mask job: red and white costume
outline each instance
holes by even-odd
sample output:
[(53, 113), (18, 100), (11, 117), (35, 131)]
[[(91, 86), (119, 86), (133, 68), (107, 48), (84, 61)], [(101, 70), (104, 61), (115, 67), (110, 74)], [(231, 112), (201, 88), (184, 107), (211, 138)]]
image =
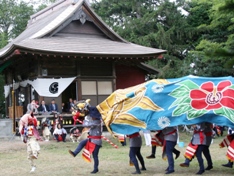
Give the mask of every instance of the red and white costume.
[(234, 160), (234, 134), (230, 134), (232, 135), (227, 135), (219, 145), (221, 147), (219, 148), (228, 147), (227, 153), (226, 155), (229, 161), (233, 162)]
[(35, 164), (34, 160), (38, 158), (39, 150), (40, 152), (40, 147), (37, 141), (37, 140), (41, 139), (40, 138), (39, 134), (36, 128), (37, 126), (37, 118), (31, 114), (25, 114), (20, 120), (19, 124), (20, 124), (19, 128), (21, 136), (23, 136), (24, 141), (27, 145), (27, 152), (28, 156), (27, 156), (30, 162), (32, 168), (30, 172), (34, 172), (36, 168), (36, 164)]

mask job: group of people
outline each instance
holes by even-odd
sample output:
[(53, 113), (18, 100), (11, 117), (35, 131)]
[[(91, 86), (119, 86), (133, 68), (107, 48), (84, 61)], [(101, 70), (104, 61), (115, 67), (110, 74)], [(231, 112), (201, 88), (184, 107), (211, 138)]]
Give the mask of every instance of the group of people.
[(53, 127), (50, 120), (51, 119), (49, 119), (45, 117), (41, 120), (41, 128), (42, 135), (45, 141), (48, 142), (51, 138), (51, 134), (53, 134), (54, 139), (58, 142), (62, 141), (65, 142), (66, 142), (67, 131), (63, 127), (63, 117), (61, 115), (55, 114), (54, 113)]
[[(190, 142), (186, 149), (184, 162), (179, 165), (182, 167), (189, 167), (191, 161), (196, 157), (199, 164), (199, 171), (195, 174), (199, 175), (203, 174), (207, 170), (211, 170), (213, 167), (212, 159), (210, 154), (209, 147), (211, 143), (213, 135), (213, 124), (206, 122), (199, 124), (193, 125), (194, 131)], [(94, 174), (99, 171), (99, 161), (98, 157), (99, 151), (102, 146), (102, 123), (101, 116), (96, 107), (88, 107), (89, 112), (84, 120), (82, 125), (89, 129), (87, 137), (80, 141), (76, 149), (68, 152), (75, 158), (82, 150), (82, 157), (87, 161), (91, 162), (91, 155), (93, 156), (94, 164), (94, 170), (90, 173)], [(151, 155), (146, 157), (147, 159), (155, 158), (157, 145), (163, 147), (163, 158), (167, 158), (168, 166), (165, 170), (165, 174), (170, 174), (175, 172), (174, 165), (174, 159), (173, 154), (175, 154), (175, 160), (180, 156), (180, 152), (175, 147), (177, 143), (178, 135), (178, 127), (167, 127), (162, 130), (157, 131), (154, 137), (152, 137), (151, 142), (152, 151)], [(28, 158), (31, 162), (31, 172), (35, 171), (36, 167), (34, 160), (38, 158), (40, 147), (37, 142), (40, 138), (37, 128), (37, 120), (32, 110), (21, 118), (19, 131), (23, 137), (23, 141), (27, 144)], [(139, 132), (124, 136), (125, 137), (129, 138), (129, 145), (130, 149), (129, 152), (130, 164), (135, 166), (135, 171), (131, 174), (141, 174), (141, 172), (146, 170), (144, 159), (141, 154), (142, 138)], [(58, 123), (56, 128), (53, 133), (57, 141), (66, 141), (67, 132), (62, 127), (60, 123)], [(226, 140), (229, 140), (230, 145), (224, 142), (222, 146), (227, 146), (230, 151), (234, 151), (234, 135), (232, 132)], [(230, 158), (227, 164), (223, 164), (224, 167), (232, 168), (234, 158)], [(203, 153), (208, 163), (206, 169), (204, 166), (204, 162), (202, 156)], [(140, 162), (141, 168), (139, 165), (138, 160)], [(126, 138), (125, 140), (125, 146), (126, 144)]]
[(72, 113), (73, 109), (74, 111), (74, 107), (77, 103), (77, 100), (70, 98), (69, 97), (69, 101), (66, 103), (62, 103), (62, 113)]
[[(214, 126), (212, 123), (204, 122), (196, 125), (192, 125), (194, 130), (191, 140), (186, 149), (185, 155), (185, 161), (179, 165), (182, 167), (189, 167), (190, 163), (194, 158), (196, 156), (199, 165), (199, 169), (196, 175), (202, 175), (206, 171), (213, 169), (213, 164), (209, 149), (212, 141), (214, 131)], [(175, 160), (180, 156), (180, 152), (175, 147), (177, 143), (178, 135), (178, 131), (176, 127), (167, 127), (162, 130), (156, 131), (155, 136), (151, 138), (151, 142), (152, 152), (149, 156), (145, 157), (148, 159), (154, 159), (156, 155), (156, 150), (157, 146), (163, 147), (163, 152), (162, 157), (167, 159), (168, 163), (168, 167), (166, 169), (166, 174), (170, 174), (175, 172), (174, 167), (174, 163), (173, 152), (175, 155)], [(146, 170), (143, 158), (140, 153), (141, 143), (141, 138), (138, 132), (128, 136), (130, 141), (130, 152), (129, 154), (131, 162), (134, 164), (136, 171), (132, 174), (140, 174), (142, 170)], [(220, 147), (228, 147), (227, 155), (228, 157), (228, 163), (221, 165), (225, 167), (231, 168), (233, 167), (234, 155), (234, 131), (229, 127), (227, 136), (220, 145)], [(207, 167), (205, 168), (203, 159), (201, 154), (203, 154), (207, 162)], [(141, 164), (142, 168), (140, 169), (136, 157)]]
[(61, 112), (59, 109), (58, 105), (53, 98), (50, 103), (51, 104), (48, 104), (44, 101), (46, 100), (42, 100), (40, 104), (34, 99), (27, 105), (27, 112), (28, 114), (31, 110), (34, 114), (43, 113), (60, 113), (58, 112), (65, 113), (71, 113), (73, 110), (73, 108), (77, 102), (78, 101), (71, 99), (73, 98), (69, 98), (69, 101), (66, 103), (62, 103), (61, 108)]
[(44, 113), (58, 113), (59, 111), (58, 106), (55, 102), (54, 98), (49, 105), (46, 104), (44, 100), (42, 100), (40, 105), (39, 106), (35, 99), (33, 99), (27, 106), (27, 113), (28, 113), (32, 112), (33, 114)]
[[(99, 164), (98, 155), (102, 142), (101, 136), (102, 134), (102, 125), (101, 116), (98, 110), (94, 107), (89, 106), (87, 110), (89, 111), (88, 117), (84, 119), (83, 126), (90, 130), (86, 133), (88, 137), (83, 137), (79, 144), (77, 149), (73, 152), (74, 156), (79, 153), (79, 151), (85, 147), (86, 149), (82, 156), (88, 160), (91, 160), (91, 154), (93, 154), (94, 162), (94, 169), (92, 173), (98, 172), (98, 166)], [(42, 140), (37, 129), (38, 129), (38, 123), (35, 114), (39, 113), (36, 110), (39, 108), (34, 99), (28, 106), (28, 110), (26, 114), (22, 116), (19, 122), (19, 131), (21, 135), (22, 139), (27, 145), (28, 158), (31, 162), (31, 167), (32, 167), (30, 172), (34, 172), (36, 170), (36, 166), (34, 160), (37, 159), (40, 151), (40, 146), (37, 140)], [(66, 130), (62, 126), (62, 120), (59, 115), (56, 113), (54, 113), (55, 119), (54, 123), (55, 127), (53, 131), (53, 135), (57, 142), (61, 141), (66, 142), (66, 138), (67, 134)], [(42, 120), (43, 132), (42, 131), (45, 141), (49, 141), (50, 133), (50, 126), (51, 128), (50, 120), (45, 118)], [(74, 134), (69, 136), (74, 136), (79, 137), (79, 132), (78, 128), (73, 129)], [(43, 108), (44, 103), (42, 103)], [(51, 103), (54, 104), (56, 103)], [(72, 104), (71, 107), (72, 109)]]
[(151, 143), (151, 154), (145, 158), (150, 159), (151, 159), (155, 158), (156, 154), (156, 150), (157, 146), (159, 146), (163, 147), (163, 151), (162, 156), (163, 159), (167, 159), (168, 163), (168, 167), (165, 169), (166, 173), (164, 174), (170, 174), (174, 172), (175, 172), (174, 167), (174, 163), (173, 152), (176, 156), (175, 157), (176, 160), (180, 155), (180, 151), (178, 151), (175, 147), (177, 143), (178, 135), (178, 131), (177, 127), (167, 127), (162, 130), (156, 131), (156, 132), (153, 138), (152, 136)]
[[(54, 139), (55, 139), (59, 142), (61, 141), (66, 142), (67, 131), (63, 128), (63, 120), (61, 115), (59, 112), (58, 106), (55, 101), (54, 98), (48, 106), (44, 100), (41, 101), (40, 105), (38, 105), (38, 103), (34, 98), (27, 106), (27, 110), (26, 114), (28, 114), (32, 113), (33, 115), (40, 114), (40, 113), (45, 114), (49, 113), (50, 114), (54, 114), (54, 119), (53, 128), (48, 118), (43, 118), (41, 122), (42, 135), (45, 141), (49, 141), (52, 132)], [(62, 107), (62, 112), (71, 113), (73, 113), (74, 109), (77, 104), (77, 101), (72, 99), (73, 98), (69, 98), (69, 101), (63, 106)], [(79, 142), (78, 138), (81, 134), (77, 128), (76, 130), (74, 130), (70, 131), (70, 137), (73, 142)], [(74, 126), (75, 128), (75, 126), (79, 117), (78, 118), (76, 113), (74, 116), (73, 114)], [(77, 112), (79, 116), (83, 115), (84, 117), (84, 114)], [(87, 135), (83, 135), (81, 138), (85, 137)], [(80, 123), (82, 123), (81, 120)]]
[[(58, 115), (59, 114), (59, 109), (57, 104), (54, 99), (52, 99), (50, 105), (46, 104), (45, 100), (42, 100), (39, 106), (38, 103), (34, 98), (27, 106), (27, 110), (26, 114), (30, 114), (31, 113), (34, 115), (41, 113), (43, 114), (47, 114), (47, 113), (56, 115), (55, 116), (54, 123), (54, 128), (51, 127), (50, 120), (46, 118), (43, 118), (41, 122), (42, 131), (43, 139), (44, 137), (45, 141), (49, 141), (49, 140), (51, 136), (51, 132), (53, 133), (53, 137), (59, 142), (61, 141), (66, 142), (66, 138), (67, 132), (63, 127), (62, 121)], [(66, 104), (66, 106), (62, 106), (62, 112), (64, 112), (71, 113), (75, 104), (76, 104), (76, 100), (74, 100), (71, 98), (69, 98), (69, 100)]]
[[(42, 141), (43, 140), (40, 135), (38, 129), (38, 124), (37, 117), (35, 116), (33, 111), (29, 111), (28, 113), (24, 114), (21, 118), (19, 122), (19, 131), (23, 142), (27, 144), (27, 148), (28, 158), (30, 161), (31, 168), (30, 172), (34, 172), (36, 169), (35, 159), (37, 159), (40, 152), (40, 146), (38, 142), (38, 140)], [(61, 122), (60, 124), (58, 120), (58, 123), (56, 123), (56, 127), (53, 132), (53, 135), (55, 139), (59, 142), (61, 141), (66, 142), (66, 137), (67, 133), (65, 129), (63, 128)], [(50, 131), (50, 122), (48, 119), (44, 118), (42, 121), (42, 127), (43, 125), (42, 133), (45, 141), (49, 141), (51, 132)]]
[[(213, 167), (213, 165), (209, 149), (210, 144), (211, 144), (213, 133), (213, 124), (211, 123), (203, 123), (195, 125), (194, 126), (194, 132), (191, 141), (186, 149), (185, 158), (185, 162), (180, 164), (181, 167), (189, 167), (190, 162), (192, 161), (195, 155), (199, 164), (199, 170), (196, 174), (200, 175), (204, 173), (206, 169), (207, 170), (211, 170)], [(202, 157), (202, 153), (203, 153), (207, 161), (208, 166), (205, 169), (204, 165), (204, 161)]]

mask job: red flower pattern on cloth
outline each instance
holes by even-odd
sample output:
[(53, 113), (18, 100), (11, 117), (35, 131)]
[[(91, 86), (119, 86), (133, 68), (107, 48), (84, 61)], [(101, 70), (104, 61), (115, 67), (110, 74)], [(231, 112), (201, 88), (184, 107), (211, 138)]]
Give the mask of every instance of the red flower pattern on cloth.
[(229, 88), (232, 84), (230, 81), (221, 81), (216, 87), (213, 82), (209, 82), (203, 83), (200, 87), (200, 89), (195, 89), (190, 91), (191, 105), (194, 109), (201, 110), (203, 109), (208, 110), (213, 110), (218, 109), (223, 107), (227, 107), (233, 109), (234, 109), (234, 90)]

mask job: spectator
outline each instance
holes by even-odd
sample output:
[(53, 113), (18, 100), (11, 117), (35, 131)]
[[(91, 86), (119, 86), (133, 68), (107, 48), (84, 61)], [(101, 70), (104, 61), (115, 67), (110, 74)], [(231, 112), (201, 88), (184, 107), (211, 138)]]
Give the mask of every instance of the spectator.
[(67, 112), (66, 109), (65, 103), (62, 103), (61, 108), (62, 113), (66, 113)]
[(72, 106), (73, 107), (74, 106), (73, 99), (71, 98), (69, 98), (69, 101), (66, 106), (67, 108), (66, 112), (67, 111), (68, 112), (72, 112), (73, 110)]
[(77, 104), (77, 100), (73, 100), (73, 104), (76, 105)]
[(42, 134), (45, 140), (45, 141), (49, 141), (51, 134), (50, 129), (51, 131), (51, 127), (50, 120), (48, 118), (44, 117), (41, 122), (42, 128)]
[(70, 129), (70, 138), (73, 143), (75, 142), (79, 142), (79, 140), (78, 140), (81, 135), (81, 134), (78, 128), (76, 127), (74, 127)]
[(38, 112), (37, 107), (38, 109), (38, 105), (36, 103), (35, 99), (32, 99), (31, 104), (30, 102), (27, 106), (27, 114), (31, 112), (33, 112), (33, 114), (37, 114)]
[(38, 109), (39, 112), (41, 112), (45, 113), (50, 111), (49, 106), (45, 104), (45, 102), (46, 101), (42, 100), (40, 105)]
[(62, 141), (65, 142), (66, 142), (66, 138), (67, 132), (64, 128), (61, 127), (61, 124), (57, 124), (57, 128), (54, 130), (53, 134), (57, 141), (58, 142)]
[(53, 125), (54, 123), (53, 127), (54, 129), (58, 127), (57, 126), (59, 123), (62, 127), (63, 123), (63, 117), (61, 115), (55, 114), (54, 115), (54, 119), (53, 122), (54, 120)]
[(49, 108), (52, 113), (58, 113), (58, 105), (56, 104), (54, 98), (51, 102), (51, 103), (49, 107)]

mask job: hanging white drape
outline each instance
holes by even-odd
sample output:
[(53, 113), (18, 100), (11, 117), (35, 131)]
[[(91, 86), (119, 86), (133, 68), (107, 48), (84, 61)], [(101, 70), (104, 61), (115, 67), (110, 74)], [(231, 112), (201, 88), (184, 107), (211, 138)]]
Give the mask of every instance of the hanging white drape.
[[(57, 97), (73, 82), (76, 77), (71, 77), (73, 78), (61, 78), (57, 79), (53, 78), (39, 78), (35, 80), (31, 81), (29, 80), (25, 80), (21, 82), (17, 83), (14, 83), (13, 89), (15, 90), (16, 89), (20, 87), (18, 86), (25, 87), (28, 85), (26, 84), (30, 84), (40, 96), (51, 97)], [(4, 86), (4, 90), (5, 98), (8, 97), (8, 96), (10, 92), (10, 87), (12, 87), (12, 83), (11, 85), (6, 85)]]
[(5, 85), (4, 88), (4, 93), (6, 99), (9, 95), (10, 91), (10, 85)]
[(19, 82), (18, 83), (14, 83), (13, 86), (14, 91), (15, 90), (19, 88), (20, 85)]
[(21, 81), (20, 84), (21, 87), (26, 87), (27, 85), (30, 81), (28, 80), (23, 80), (25, 81)]
[(51, 78), (45, 79), (47, 78), (39, 78), (33, 81), (29, 81), (28, 83), (33, 87), (40, 96), (51, 97), (58, 97), (73, 81), (76, 77), (71, 77), (73, 78), (63, 78), (57, 79)]

